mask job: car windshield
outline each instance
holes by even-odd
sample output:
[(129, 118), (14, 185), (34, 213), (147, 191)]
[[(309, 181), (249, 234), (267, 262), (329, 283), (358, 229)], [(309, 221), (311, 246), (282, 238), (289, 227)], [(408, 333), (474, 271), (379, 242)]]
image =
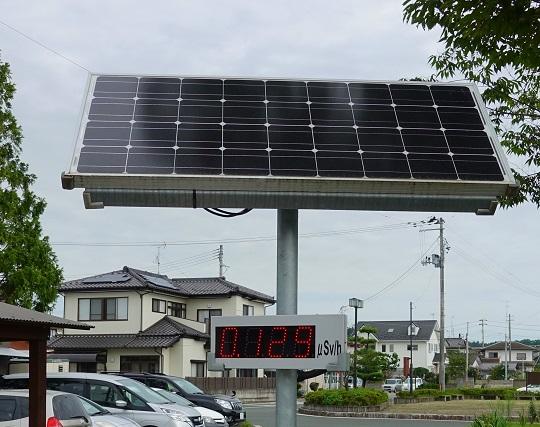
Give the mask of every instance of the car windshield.
[(90, 416), (103, 415), (110, 414), (110, 412), (104, 408), (100, 406), (94, 402), (84, 398), (85, 397), (78, 396), (79, 399), (84, 408), (88, 413)]
[(387, 379), (386, 382), (388, 384), (395, 384), (396, 382), (396, 380), (392, 379)]
[(148, 387), (142, 383), (128, 378), (118, 380), (118, 382), (124, 386), (128, 391), (136, 395), (148, 403), (158, 404), (162, 404), (171, 403), (171, 401), (165, 398), (155, 391)]
[(157, 388), (151, 388), (155, 391), (167, 399), (172, 401), (173, 402), (183, 406), (193, 406), (195, 405), (188, 400), (172, 392)]
[(176, 377), (172, 379), (175, 384), (179, 387), (185, 392), (191, 394), (204, 394), (204, 392), (193, 384), (186, 380), (185, 379)]

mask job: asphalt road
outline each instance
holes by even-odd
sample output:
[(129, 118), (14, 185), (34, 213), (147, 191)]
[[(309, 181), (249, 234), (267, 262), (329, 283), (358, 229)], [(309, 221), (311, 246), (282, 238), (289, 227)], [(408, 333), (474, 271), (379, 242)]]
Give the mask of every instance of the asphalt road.
[[(318, 417), (298, 414), (297, 419), (297, 423), (298, 427), (350, 427), (354, 426), (361, 427), (413, 427), (417, 426), (422, 427), (465, 427), (470, 425), (470, 422), (440, 421), (403, 420), (381, 419), (345, 418), (340, 418)], [(268, 405), (246, 405), (247, 418), (255, 424), (264, 427), (276, 427), (275, 422), (275, 407)]]

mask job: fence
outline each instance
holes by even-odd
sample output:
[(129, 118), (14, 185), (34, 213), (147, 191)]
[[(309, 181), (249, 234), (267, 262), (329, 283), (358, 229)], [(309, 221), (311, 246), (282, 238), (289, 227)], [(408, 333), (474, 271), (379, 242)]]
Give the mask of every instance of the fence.
[(194, 384), (206, 392), (212, 394), (224, 394), (231, 395), (234, 391), (239, 399), (245, 402), (254, 401), (275, 401), (275, 378), (244, 377), (246, 378), (238, 377), (223, 378), (221, 377), (190, 377), (186, 379)]

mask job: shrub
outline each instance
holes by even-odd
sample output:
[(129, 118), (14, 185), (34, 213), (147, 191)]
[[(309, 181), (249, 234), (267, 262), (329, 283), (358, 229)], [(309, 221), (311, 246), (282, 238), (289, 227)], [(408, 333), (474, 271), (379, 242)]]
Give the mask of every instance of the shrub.
[(485, 414), (475, 419), (471, 427), (508, 427), (508, 422), (505, 417), (496, 412), (489, 414)]
[(246, 420), (244, 421), (237, 426), (240, 427), (254, 427), (253, 423), (249, 422), (251, 421)]
[(528, 411), (528, 417), (529, 421), (531, 424), (537, 421), (538, 421), (538, 413), (536, 409), (536, 407), (534, 399), (529, 402)]
[(369, 389), (357, 388), (357, 389), (319, 390), (307, 393), (305, 397), (305, 403), (309, 404), (327, 406), (371, 406), (380, 404), (385, 402), (388, 400), (388, 396), (384, 391)]
[(312, 382), (309, 384), (309, 388), (313, 391), (317, 391), (319, 387), (319, 383), (317, 382)]

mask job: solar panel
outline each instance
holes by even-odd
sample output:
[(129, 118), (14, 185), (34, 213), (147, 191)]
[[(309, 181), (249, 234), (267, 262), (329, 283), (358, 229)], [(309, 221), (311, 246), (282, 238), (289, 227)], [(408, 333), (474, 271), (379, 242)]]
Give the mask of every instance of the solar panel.
[[(307, 191), (306, 184), (314, 192), (378, 193), (377, 183), (392, 179), (400, 194), (422, 183), (490, 183), (491, 202), (514, 184), (504, 157), (475, 86), (414, 82), (377, 82), (323, 81), (96, 75), (91, 77), (79, 140), (70, 171), (64, 177), (64, 188), (83, 187), (109, 204), (126, 203), (160, 205), (193, 205), (195, 201), (181, 202), (189, 190), (199, 192), (198, 207), (205, 201), (226, 203), (220, 207), (240, 206), (252, 191), (287, 192)], [(154, 195), (145, 199), (136, 190), (179, 190), (176, 199), (166, 192), (167, 201)], [(205, 199), (205, 191), (236, 191), (236, 201), (226, 197)], [(276, 199), (262, 203), (256, 196), (251, 207), (287, 207)], [(304, 206), (298, 198), (299, 207), (332, 208), (320, 200)], [(462, 186), (469, 197), (478, 197), (472, 186)], [(434, 199), (438, 191), (425, 192), (420, 185), (420, 192)], [(117, 201), (120, 189), (134, 190), (123, 193), (123, 201)], [(450, 187), (449, 195), (456, 196), (455, 187)]]
[(83, 279), (81, 283), (117, 283), (129, 281), (132, 278), (128, 274), (120, 273), (108, 273), (99, 276), (91, 277)]
[(142, 274), (143, 277), (148, 281), (153, 284), (157, 286), (174, 289), (177, 289), (175, 285), (169, 281), (163, 278), (159, 277)]

